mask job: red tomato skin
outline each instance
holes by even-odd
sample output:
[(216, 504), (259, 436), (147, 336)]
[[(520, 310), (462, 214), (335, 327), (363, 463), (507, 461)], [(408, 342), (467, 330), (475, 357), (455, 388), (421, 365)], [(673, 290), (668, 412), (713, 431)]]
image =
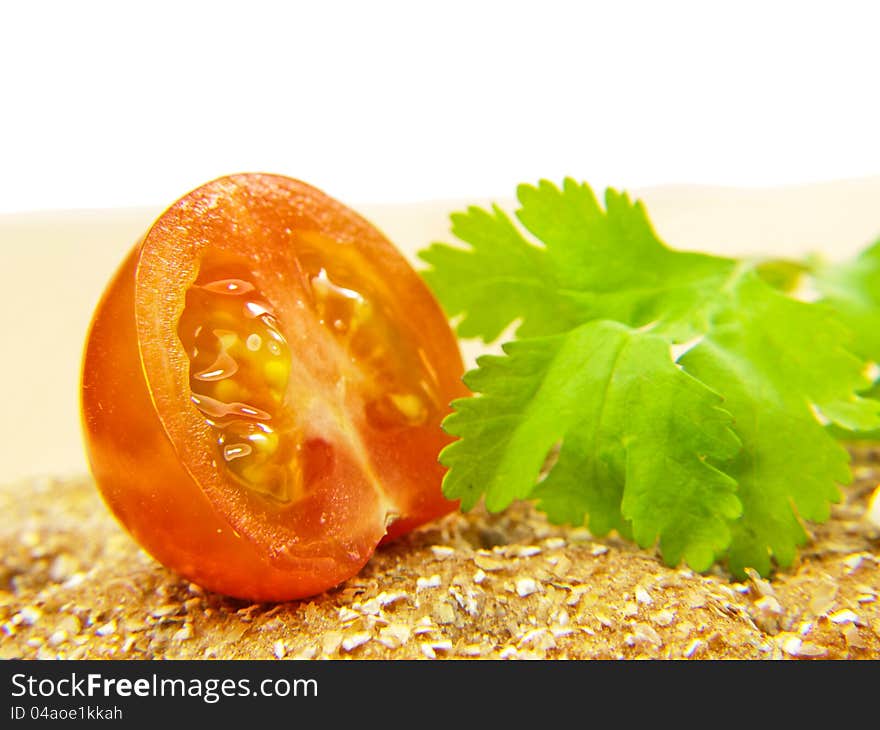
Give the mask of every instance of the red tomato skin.
[[(449, 440), (436, 425), (395, 439), (381, 434), (365, 439), (375, 455), (374, 464), (380, 471), (387, 465), (394, 474), (412, 474), (414, 480), (389, 487), (407, 511), (389, 526), (362, 520), (346, 542), (345, 551), (335, 548), (322, 557), (319, 550), (299, 559), (295, 554), (280, 561), (269, 552), (264, 539), (243, 533), (229, 522), (228, 505), (219, 510), (216, 495), (204, 489), (198, 468), (192, 464), (187, 450), (199, 447), (171, 437), (146, 373), (157, 365), (144, 360), (143, 332), (138, 325), (138, 306), (146, 297), (138, 276), (144, 253), (144, 240), (140, 241), (117, 272), (97, 306), (84, 353), (81, 396), (86, 449), (93, 475), (109, 508), (137, 541), (162, 564), (206, 589), (231, 596), (258, 601), (292, 600), (315, 595), (339, 584), (360, 571), (379, 542), (393, 538), (456, 508), (457, 503), (443, 499), (439, 486), (443, 471), (435, 459), (426, 460), (425, 453), (437, 453)], [(340, 490), (352, 489), (356, 506), (371, 514), (376, 505), (361, 483), (355, 466), (341, 460), (333, 476)], [(457, 370), (444, 386), (448, 400), (467, 394), (460, 382), (461, 356), (443, 339), (443, 371)], [(269, 176), (270, 184), (315, 196), (319, 207), (325, 204), (320, 192), (298, 182)], [(418, 295), (422, 312), (440, 311), (435, 302)], [(246, 176), (237, 176), (237, 183), (247, 188), (253, 182)], [(442, 337), (452, 336), (431, 325)], [(160, 236), (151, 229), (146, 238)], [(414, 491), (412, 484), (419, 482), (423, 487)]]
[(231, 596), (258, 601), (289, 600), (314, 595), (349, 577), (341, 573), (357, 572), (369, 557), (370, 551), (336, 575), (301, 573), (274, 568), (259, 547), (235, 532), (213, 506), (185, 468), (159, 420), (148, 392), (138, 351), (134, 319), (134, 275), (139, 249), (133, 250), (104, 295), (94, 318), (84, 359), (82, 379), (82, 411), (89, 460), (93, 474), (111, 511), (132, 535), (157, 561), (206, 589)]

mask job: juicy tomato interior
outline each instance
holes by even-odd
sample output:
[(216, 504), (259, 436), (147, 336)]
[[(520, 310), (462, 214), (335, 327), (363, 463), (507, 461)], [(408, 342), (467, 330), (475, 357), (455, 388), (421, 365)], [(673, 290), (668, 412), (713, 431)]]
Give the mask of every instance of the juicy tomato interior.
[[(359, 216), (303, 183), (274, 175), (239, 175), (212, 182), (180, 200), (155, 223), (136, 252), (133, 282), (128, 268), (121, 271), (115, 289), (130, 287), (133, 306), (130, 316), (142, 381), (164, 441), (158, 461), (176, 459), (177, 464), (164, 470), (163, 484), (123, 486), (106, 462), (108, 432), (104, 404), (120, 396), (121, 385), (114, 390), (106, 361), (114, 348), (103, 335), (109, 292), (96, 317), (84, 367), (84, 411), (89, 451), (97, 481), (114, 511), (146, 547), (171, 567), (214, 590), (250, 598), (294, 599), (331, 587), (357, 572), (380, 542), (456, 508), (440, 494), (441, 469), (436, 456), (448, 440), (439, 427), (452, 399), (465, 394), (459, 350), (443, 314), (418, 275), (383, 236)], [(185, 533), (189, 519), (209, 525), (212, 546)], [(157, 512), (174, 517), (151, 526)], [(139, 418), (122, 408), (126, 418)]]
[(262, 301), (253, 284), (239, 278), (222, 278), (195, 285), (187, 292), (186, 305), (178, 329), (180, 338), (190, 357), (190, 384), (192, 402), (216, 431), (219, 456), (230, 475), (244, 486), (281, 503), (289, 503), (303, 489), (301, 468), (295, 458), (297, 448), (301, 449), (284, 410), (286, 389), (290, 376), (290, 349), (267, 302)]
[(325, 331), (316, 334), (331, 340), (322, 344), (333, 356), (325, 372), (313, 373), (321, 382), (332, 382), (333, 388), (323, 388), (316, 404), (302, 408), (315, 398), (298, 383), (291, 384), (291, 351), (276, 314), (255, 284), (246, 262), (203, 260), (196, 282), (189, 288), (177, 332), (189, 357), (191, 401), (216, 433), (218, 456), (228, 475), (242, 486), (282, 506), (295, 501), (329, 470), (337, 447), (326, 438), (345, 434), (314, 432), (309, 423), (316, 419), (326, 428), (327, 419), (314, 412), (314, 408), (332, 412), (335, 407), (348, 407), (340, 386), (358, 390), (363, 413), (345, 414), (346, 426), (362, 420), (367, 428), (388, 431), (424, 425), (438, 416), (436, 378), (407, 342), (399, 342), (389, 313), (372, 302), (371, 293), (358, 291), (357, 274), (326, 260), (305, 245), (298, 251), (306, 295), (304, 304)]

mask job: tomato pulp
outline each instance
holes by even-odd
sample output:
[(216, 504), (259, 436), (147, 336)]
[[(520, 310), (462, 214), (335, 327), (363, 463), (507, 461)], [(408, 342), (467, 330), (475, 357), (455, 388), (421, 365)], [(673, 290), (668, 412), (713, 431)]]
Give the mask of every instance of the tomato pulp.
[(305, 183), (276, 175), (244, 174), (217, 179), (184, 196), (160, 216), (117, 272), (100, 301), (87, 339), (82, 374), (82, 405), (86, 447), (94, 477), (110, 509), (138, 541), (163, 564), (210, 590), (253, 600), (285, 600), (315, 595), (357, 574), (380, 543), (457, 508), (442, 496), (438, 452), (450, 440), (439, 427), (452, 399), (468, 394), (461, 380), (463, 366), (455, 337), (435, 299), (407, 261), (379, 231), (351, 210)]

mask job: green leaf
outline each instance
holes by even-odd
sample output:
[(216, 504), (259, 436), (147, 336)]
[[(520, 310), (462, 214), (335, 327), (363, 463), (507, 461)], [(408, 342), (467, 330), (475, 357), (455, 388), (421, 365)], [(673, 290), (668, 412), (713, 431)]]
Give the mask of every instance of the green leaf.
[[(588, 513), (591, 530), (600, 535), (629, 521), (633, 536), (640, 545), (651, 546), (659, 539), (664, 558), (675, 565), (683, 558), (698, 570), (707, 569), (729, 542), (729, 521), (740, 515), (735, 482), (712, 464), (731, 459), (739, 450), (730, 415), (721, 408), (721, 398), (674, 365), (665, 339), (607, 321), (594, 321), (555, 337), (526, 340), (504, 346), (506, 355), (481, 357), (478, 369), (468, 374), (466, 382), (480, 397), (456, 401), (456, 412), (445, 421), (446, 431), (461, 438), (442, 451), (441, 462), (450, 468), (443, 488), (448, 496), (462, 499), (468, 509), (484, 491), (488, 509), (501, 510), (515, 499), (533, 496), (555, 521), (582, 522)], [(547, 455), (559, 441), (562, 445), (556, 464), (542, 483), (537, 482)]]
[(590, 319), (610, 319), (638, 327), (657, 321), (679, 341), (685, 341), (704, 329), (718, 289), (734, 267), (734, 261), (705, 254), (673, 252), (656, 237), (641, 203), (632, 203), (626, 194), (608, 190), (606, 196), (607, 211), (602, 211), (589, 187), (567, 179), (561, 190), (545, 180), (538, 187), (520, 186), (517, 193), (522, 206), (516, 214), (527, 230), (541, 241), (532, 245), (497, 206), (490, 212), (471, 206), (465, 214), (453, 214), (453, 233), (469, 247), (435, 244), (418, 255), (432, 267), (422, 273), (450, 317), (464, 315), (456, 330), (461, 337), (478, 337), (493, 342), (509, 324), (522, 320), (517, 336), (545, 335), (563, 331)]
[(852, 260), (836, 264), (814, 262), (813, 273), (815, 284), (825, 302), (837, 312), (840, 318), (851, 330), (854, 336), (852, 350), (865, 359), (880, 364), (880, 239)]
[[(880, 398), (880, 373), (876, 366), (880, 361), (880, 239), (851, 260), (833, 264), (813, 258), (808, 269), (812, 275), (814, 285), (822, 297), (821, 301), (836, 312), (839, 320), (847, 325), (852, 335), (851, 348), (863, 358), (874, 363), (874, 382), (872, 387), (863, 393), (864, 397)], [(832, 424), (828, 429), (837, 438), (844, 441), (880, 441), (880, 429), (849, 429)]]
[(545, 250), (526, 241), (504, 212), (496, 206), (490, 212), (472, 206), (467, 212), (452, 215), (452, 233), (471, 246), (467, 249), (437, 243), (419, 253), (420, 258), (433, 267), (423, 272), (423, 276), (436, 294), (450, 319), (463, 314), (457, 330), (462, 337), (481, 338), (486, 342), (493, 342), (513, 321), (523, 320), (518, 332), (523, 335), (561, 331), (572, 325), (573, 320), (566, 310), (568, 306), (556, 296), (558, 290)]
[(755, 267), (756, 273), (767, 283), (774, 288), (787, 293), (793, 293), (800, 284), (804, 275), (809, 269), (807, 265), (801, 262), (784, 259), (768, 259), (758, 261)]
[(848, 428), (880, 425), (880, 403), (856, 395), (866, 382), (861, 372), (861, 361), (845, 349), (849, 333), (826, 308), (790, 299), (752, 275), (746, 275), (733, 287), (727, 307), (719, 313), (709, 335), (679, 360), (685, 370), (725, 396), (725, 407), (733, 414), (743, 449), (736, 460), (724, 468), (738, 483), (744, 516), (735, 527), (729, 560), (730, 569), (739, 577), (747, 566), (766, 574), (770, 569), (772, 556), (782, 566), (790, 565), (807, 536), (798, 518), (821, 523), (829, 517), (830, 503), (839, 500), (837, 485), (849, 482), (848, 453), (822, 425), (816, 413)]
[(470, 509), (484, 494), (487, 507), (497, 511), (516, 499), (533, 498), (554, 522), (587, 522), (597, 536), (615, 530), (647, 547), (658, 541), (665, 559), (673, 564), (682, 559), (701, 571), (723, 554), (737, 576), (750, 566), (767, 575), (774, 565), (790, 565), (806, 537), (802, 521), (823, 521), (850, 475), (847, 453), (835, 438), (835, 431), (869, 433), (880, 429), (880, 405), (866, 375), (866, 362), (880, 353), (880, 243), (851, 263), (816, 274), (826, 298), (817, 304), (797, 300), (791, 293), (806, 267), (798, 263), (741, 261), (671, 249), (656, 236), (642, 205), (613, 190), (606, 191), (604, 210), (588, 186), (566, 179), (560, 189), (547, 182), (519, 187), (516, 217), (524, 231), (497, 208), (453, 217), (464, 248), (437, 243), (421, 255), (433, 267), (424, 274), (451, 315), (461, 315), (459, 334), (491, 340), (514, 322), (522, 322), (515, 341), (504, 345), (505, 356), (483, 358), (465, 380), (476, 396), (458, 401), (443, 426), (457, 438), (440, 456), (448, 468), (443, 491)]

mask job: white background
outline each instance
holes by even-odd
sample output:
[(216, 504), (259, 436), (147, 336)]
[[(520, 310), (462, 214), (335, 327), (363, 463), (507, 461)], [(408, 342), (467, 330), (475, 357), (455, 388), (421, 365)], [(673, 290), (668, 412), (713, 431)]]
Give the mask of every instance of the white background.
[(635, 188), (673, 182), (772, 185), (877, 175), (880, 170), (880, 110), (878, 37), (880, 2), (665, 1), (591, 2), (444, 0), (440, 2), (184, 2), (0, 2), (0, 213), (33, 209), (166, 204), (212, 177), (236, 171), (263, 170), (299, 177), (350, 203), (426, 200), (451, 197), (510, 195), (517, 182), (571, 175), (599, 185)]
[[(0, 482), (41, 474), (73, 474), (86, 469), (79, 422), (79, 369), (89, 318), (113, 270), (161, 209), (191, 189), (221, 174), (259, 170), (299, 177), (351, 205), (378, 224), (407, 255), (448, 233), (448, 213), (466, 202), (511, 198), (518, 183), (568, 176), (638, 192), (660, 233), (671, 245), (749, 254), (796, 255), (811, 250), (846, 256), (880, 234), (880, 2), (552, 2), (320, 2), (58, 2), (0, 1), (0, 405)], [(738, 186), (746, 190), (672, 186), (668, 183)]]

